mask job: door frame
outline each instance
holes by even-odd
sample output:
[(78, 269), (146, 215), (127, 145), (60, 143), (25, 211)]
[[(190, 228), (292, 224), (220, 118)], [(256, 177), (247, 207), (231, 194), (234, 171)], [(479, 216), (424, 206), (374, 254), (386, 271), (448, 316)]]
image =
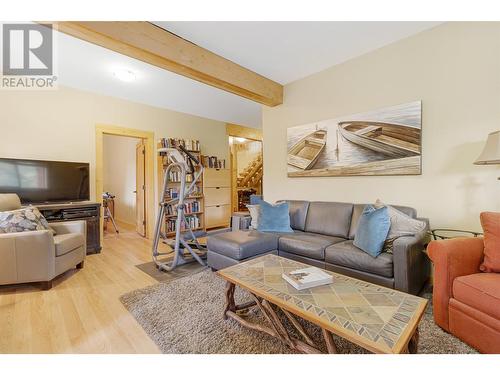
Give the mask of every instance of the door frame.
[(262, 144), (262, 155), (264, 146), (263, 141), (263, 134), (261, 129), (257, 129), (229, 123), (226, 123), (226, 133), (228, 145), (229, 165), (231, 176), (231, 212), (237, 211), (237, 200), (238, 202), (236, 186), (237, 176), (237, 172), (234, 164), (236, 164), (235, 156), (234, 151), (234, 147), (229, 144), (229, 137), (239, 137), (249, 139), (255, 141), (260, 141)]
[[(136, 174), (135, 178), (136, 182), (135, 190), (136, 212), (135, 219), (136, 227), (135, 229), (141, 236), (146, 237), (146, 225), (148, 221), (146, 215), (148, 211), (146, 207), (146, 172), (145, 151), (146, 147), (144, 139), (140, 138), (137, 142), (135, 146)], [(141, 220), (140, 222), (138, 221), (139, 215)], [(142, 200), (139, 199), (142, 193)], [(141, 215), (138, 214), (142, 211)]]
[[(146, 238), (152, 238), (153, 234), (155, 217), (154, 219), (154, 132), (145, 131), (129, 128), (114, 125), (100, 124), (95, 124), (96, 150), (95, 188), (95, 199), (98, 203), (102, 201), (103, 187), (103, 165), (104, 161), (103, 154), (103, 135), (114, 135), (142, 139), (145, 144), (145, 182), (146, 186), (145, 190), (146, 226), (145, 230)], [(101, 217), (100, 222), (101, 242), (103, 238), (103, 227), (104, 219), (102, 205), (101, 207)]]

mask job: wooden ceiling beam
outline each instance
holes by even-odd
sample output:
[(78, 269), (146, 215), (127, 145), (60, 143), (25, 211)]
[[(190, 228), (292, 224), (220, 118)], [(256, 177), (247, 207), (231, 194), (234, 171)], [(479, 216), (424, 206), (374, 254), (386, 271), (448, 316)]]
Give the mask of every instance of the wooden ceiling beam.
[(275, 106), (283, 103), (283, 86), (273, 81), (167, 31), (149, 22), (95, 22), (65, 21), (56, 23), (56, 29), (69, 35), (159, 67), (243, 97), (270, 106)]

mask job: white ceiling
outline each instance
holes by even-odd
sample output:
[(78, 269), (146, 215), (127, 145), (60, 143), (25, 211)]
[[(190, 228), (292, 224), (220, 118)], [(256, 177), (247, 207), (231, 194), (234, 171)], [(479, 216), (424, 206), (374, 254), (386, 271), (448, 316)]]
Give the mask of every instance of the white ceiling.
[[(58, 81), (60, 85), (76, 88), (159, 107), (173, 110), (211, 119), (256, 127), (260, 127), (261, 121), (261, 106), (257, 103), (184, 77), (138, 60), (133, 59), (98, 46), (85, 42), (58, 32), (57, 58), (58, 62)], [(124, 69), (132, 71), (136, 74), (136, 80), (132, 82), (124, 82), (117, 79), (113, 74), (114, 69)]]
[[(155, 22), (159, 26), (271, 79), (284, 84), (304, 77), (426, 29), (435, 26), (438, 22)], [(261, 105), (254, 102), (114, 52), (58, 32), (57, 45), (57, 60), (59, 84), (85, 90), (221, 121), (256, 127), (261, 127)], [(137, 80), (127, 83), (117, 80), (112, 73), (114, 68), (124, 68), (135, 72)]]
[(282, 84), (289, 83), (366, 53), (439, 24), (439, 22), (172, 22), (165, 21), (153, 23), (245, 67)]

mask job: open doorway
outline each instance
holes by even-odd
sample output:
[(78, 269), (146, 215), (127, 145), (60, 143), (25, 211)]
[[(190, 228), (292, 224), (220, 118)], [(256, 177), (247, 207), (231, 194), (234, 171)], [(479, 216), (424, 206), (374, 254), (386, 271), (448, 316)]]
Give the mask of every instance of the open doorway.
[[(111, 220), (104, 220), (105, 216), (113, 215), (119, 232), (126, 232), (148, 238), (152, 235), (154, 224), (154, 133), (110, 125), (96, 125), (96, 200), (100, 201), (105, 205), (112, 206), (109, 211), (103, 207), (101, 218), (101, 238), (104, 238), (104, 225), (106, 225), (107, 233), (115, 233), (115, 229)], [(112, 199), (104, 199), (105, 192), (109, 192)]]
[(144, 237), (146, 232), (145, 228), (146, 222), (145, 213), (146, 209), (145, 204), (145, 152), (144, 141), (139, 138), (108, 134), (104, 134), (103, 139), (103, 184), (104, 228), (105, 234), (121, 231), (133, 231)]
[(262, 141), (243, 137), (229, 136), (230, 153), (231, 157), (232, 181), (233, 212), (247, 211), (246, 205), (250, 203), (250, 196), (254, 194), (258, 195), (262, 194), (263, 163), (262, 154)]

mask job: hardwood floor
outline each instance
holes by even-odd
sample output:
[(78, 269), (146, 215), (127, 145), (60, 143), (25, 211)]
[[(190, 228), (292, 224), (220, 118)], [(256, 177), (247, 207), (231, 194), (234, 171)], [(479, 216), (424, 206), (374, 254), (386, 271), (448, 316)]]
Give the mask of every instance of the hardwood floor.
[(78, 270), (74, 269), (55, 279), (51, 291), (42, 291), (35, 285), (0, 286), (0, 353), (160, 353), (157, 347), (123, 306), (118, 299), (124, 293), (156, 283), (155, 280), (135, 267), (134, 265), (150, 261), (150, 241), (144, 239), (133, 232), (122, 232), (117, 236), (110, 234), (105, 236), (101, 254), (87, 256), (84, 269)]

